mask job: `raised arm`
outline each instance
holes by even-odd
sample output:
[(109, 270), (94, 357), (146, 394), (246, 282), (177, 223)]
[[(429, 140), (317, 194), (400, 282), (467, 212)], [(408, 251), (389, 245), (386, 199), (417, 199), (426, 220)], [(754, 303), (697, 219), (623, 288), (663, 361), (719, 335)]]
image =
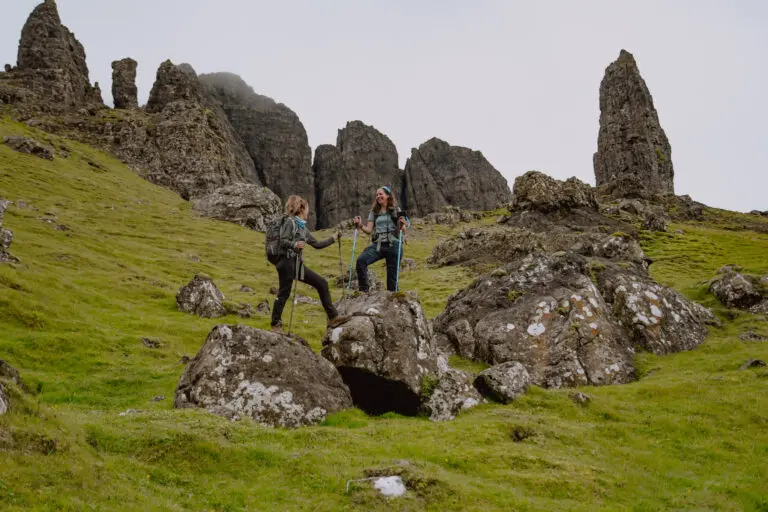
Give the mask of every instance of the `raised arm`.
[(333, 235), (327, 239), (322, 241), (317, 241), (311, 233), (311, 232), (307, 231), (307, 243), (311, 246), (316, 249), (322, 249), (327, 247), (334, 243), (337, 239), (336, 235)]

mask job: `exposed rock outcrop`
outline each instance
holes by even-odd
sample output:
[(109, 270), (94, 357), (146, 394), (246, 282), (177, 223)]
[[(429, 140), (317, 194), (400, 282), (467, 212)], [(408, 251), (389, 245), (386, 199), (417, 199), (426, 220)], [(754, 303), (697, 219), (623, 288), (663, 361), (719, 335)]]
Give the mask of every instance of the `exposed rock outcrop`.
[(48, 145), (42, 143), (32, 138), (20, 136), (7, 136), (3, 138), (3, 143), (15, 151), (32, 155), (43, 159), (50, 160), (54, 160), (54, 149)]
[(315, 190), (310, 148), (306, 131), (298, 116), (289, 107), (266, 96), (259, 95), (237, 75), (229, 73), (200, 74), (200, 81), (217, 100), (231, 124), (244, 143), (257, 171), (260, 181), (275, 193), (283, 202), (292, 194), (302, 195), (309, 202), (310, 210), (309, 225), (311, 229), (315, 224)]
[(598, 149), (594, 156), (594, 167), (597, 185), (602, 193), (616, 197), (641, 197), (649, 199), (674, 194), (674, 173), (671, 155), (671, 147), (665, 133), (660, 124), (652, 97), (639, 71), (634, 56), (622, 49), (618, 59), (608, 66), (600, 87), (600, 126), (598, 138)]
[(755, 312), (768, 311), (768, 275), (763, 278), (740, 272), (738, 267), (727, 265), (718, 270), (718, 276), (710, 285), (710, 290), (724, 306), (745, 309), (750, 309)]
[[(648, 260), (632, 235), (633, 227), (600, 214), (588, 187), (575, 181), (553, 183), (529, 172), (532, 186), (516, 186), (509, 218), (499, 227), (468, 231), (437, 245), (430, 260), (439, 264), (461, 263), (475, 266), (483, 273), (473, 284), (449, 298), (447, 307), (434, 321), (434, 331), (462, 356), (495, 365), (515, 361), (522, 363), (534, 384), (551, 387), (628, 382), (634, 378), (633, 355), (636, 350), (647, 350), (659, 354), (692, 349), (704, 340), (707, 324), (717, 321), (709, 310), (684, 298), (677, 292), (654, 283), (647, 271)], [(502, 265), (490, 273), (486, 269), (492, 264)]]
[(511, 361), (494, 366), (483, 371), (479, 374), (475, 380), (475, 387), (484, 394), (499, 402), (508, 403), (524, 393), (528, 389), (530, 382), (530, 377), (524, 366), (518, 362)]
[(225, 298), (223, 294), (216, 286), (210, 277), (203, 274), (196, 274), (191, 281), (180, 289), (176, 296), (176, 300), (178, 309), (183, 312), (195, 314), (201, 317), (210, 318), (216, 318), (228, 314), (223, 303)]
[(405, 196), (404, 201), (410, 216), (421, 216), (438, 211), (445, 206), (453, 206), (468, 210), (491, 210), (510, 201), (511, 193), (507, 181), (485, 158), (481, 152), (458, 146), (452, 146), (436, 137), (411, 150), (411, 155), (405, 166)]
[(256, 231), (264, 232), (270, 220), (281, 214), (282, 206), (279, 198), (267, 188), (259, 185), (240, 183), (237, 183), (220, 188), (205, 196), (192, 200), (192, 208), (203, 216), (236, 223)]
[(471, 375), (463, 371), (450, 368), (441, 374), (435, 385), (424, 402), (422, 408), (432, 421), (446, 421), (454, 419), (459, 412), (473, 407), (483, 402), (483, 398), (473, 385)]
[(0, 198), (0, 263), (6, 263), (10, 261), (15, 261), (15, 259), (8, 251), (13, 239), (13, 232), (10, 230), (3, 227), (3, 217), (9, 203), (9, 201)]
[(392, 411), (412, 416), (419, 412), (422, 400), (422, 390), (426, 383), (438, 377), (437, 354), (430, 329), (419, 302), (412, 293), (404, 294), (394, 294), (387, 292), (377, 292), (341, 301), (337, 305), (340, 314), (350, 316), (349, 320), (337, 327), (327, 331), (323, 339), (322, 355), (336, 366), (350, 390), (355, 405), (367, 412), (377, 414)]
[[(16, 67), (8, 71), (2, 79), (8, 92), (6, 101), (34, 99), (37, 105), (45, 110), (69, 109), (90, 105), (104, 105), (97, 84), (91, 87), (84, 48), (71, 32), (61, 22), (55, 0), (46, 0), (34, 9), (28, 18), (21, 32)], [(14, 88), (23, 90), (17, 93), (9, 92)]]
[(332, 364), (317, 354), (302, 340), (241, 325), (218, 325), (212, 329), (203, 346), (182, 374), (175, 393), (174, 406), (178, 408), (202, 407), (213, 413), (230, 418), (248, 417), (261, 424), (279, 427), (297, 427), (319, 423), (331, 414), (353, 406), (349, 390)]
[(10, 408), (11, 404), (10, 395), (4, 387), (3, 385), (3, 381), (11, 382), (19, 386), (23, 386), (18, 371), (5, 361), (0, 360), (0, 416), (6, 414)]
[(366, 125), (359, 121), (350, 121), (338, 133), (336, 146), (322, 145), (316, 149), (313, 169), (317, 194), (318, 228), (326, 228), (358, 215), (366, 217), (375, 199), (375, 190), (382, 186), (388, 186), (399, 200), (402, 187), (402, 173), (398, 166), (398, 155), (394, 143), (386, 136), (371, 126)]
[(112, 91), (114, 106), (117, 109), (127, 109), (138, 108), (138, 90), (135, 82), (136, 78), (137, 62), (129, 57), (124, 59), (112, 62)]

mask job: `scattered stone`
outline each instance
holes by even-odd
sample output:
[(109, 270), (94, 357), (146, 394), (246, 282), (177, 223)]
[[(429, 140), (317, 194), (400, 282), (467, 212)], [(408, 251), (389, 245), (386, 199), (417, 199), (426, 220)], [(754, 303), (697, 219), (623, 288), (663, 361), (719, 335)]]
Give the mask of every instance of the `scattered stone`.
[(135, 409), (127, 409), (126, 411), (119, 413), (119, 416), (122, 417), (132, 415), (137, 413), (139, 412)]
[(521, 442), (532, 437), (536, 436), (536, 432), (532, 428), (525, 426), (518, 425), (513, 427), (510, 433), (510, 436), (514, 442)]
[(399, 497), (406, 493), (406, 488), (400, 476), (389, 476), (387, 477), (380, 477), (373, 480), (373, 485), (383, 496), (390, 497)]
[(321, 302), (319, 300), (311, 298), (311, 297), (299, 295), (296, 298), (297, 305), (298, 304), (317, 305), (321, 305)]
[(158, 395), (154, 397), (153, 397), (151, 401), (153, 402), (157, 402), (165, 400), (166, 397), (163, 395)]
[(141, 339), (141, 343), (148, 348), (153, 349), (162, 347), (162, 343), (159, 339), (155, 338), (151, 338), (145, 337)]
[(182, 355), (179, 361), (179, 363), (185, 365), (189, 364), (190, 361), (191, 363), (192, 358), (191, 358), (187, 355)]
[(766, 367), (766, 362), (762, 360), (758, 359), (750, 359), (742, 365), (739, 369), (741, 370), (750, 369), (748, 368)]
[(118, 61), (113, 61), (111, 65), (112, 69), (112, 91), (114, 106), (117, 109), (133, 109), (138, 108), (138, 91), (135, 83), (136, 79), (137, 62), (129, 57)]
[(214, 283), (211, 278), (203, 274), (196, 274), (192, 280), (186, 285), (180, 289), (176, 296), (177, 305), (179, 310), (183, 312), (196, 314), (201, 317), (210, 318), (214, 318), (223, 316), (227, 314), (226, 308), (223, 306), (224, 296)]
[(740, 340), (745, 341), (755, 342), (759, 342), (768, 341), (768, 337), (752, 331), (748, 331), (740, 335)]
[(459, 223), (466, 223), (482, 218), (482, 214), (478, 212), (464, 210), (455, 206), (448, 205), (442, 207), (437, 211), (428, 214), (421, 218), (411, 218), (412, 224), (418, 225), (423, 224), (454, 226)]
[(215, 190), (211, 193), (196, 199), (192, 201), (192, 206), (195, 211), (206, 217), (232, 222), (256, 231), (265, 232), (267, 224), (274, 218), (281, 214), (282, 207), (279, 197), (269, 189), (259, 185), (240, 183), (236, 183)]
[(468, 210), (487, 211), (509, 202), (511, 198), (509, 185), (503, 175), (490, 164), (481, 152), (464, 147), (452, 146), (436, 137), (411, 150), (411, 155), (406, 163), (404, 171), (406, 206), (410, 216), (422, 217), (433, 212), (439, 212), (445, 205)]
[(568, 394), (572, 401), (578, 405), (586, 405), (591, 402), (592, 398), (590, 395), (580, 392), (575, 392)]
[(52, 160), (54, 159), (54, 149), (50, 146), (43, 144), (32, 138), (20, 136), (7, 136), (3, 138), (3, 143), (15, 151), (32, 155), (43, 159)]
[(218, 325), (212, 329), (204, 345), (183, 373), (176, 391), (174, 402), (175, 408), (202, 407), (213, 413), (232, 419), (248, 417), (261, 424), (269, 426), (292, 427), (316, 424), (324, 420), (327, 415), (353, 406), (349, 390), (332, 364), (315, 353), (304, 341), (242, 325)]
[(379, 414), (391, 411), (406, 415), (417, 415), (421, 405), (423, 387), (438, 379), (437, 355), (428, 323), (418, 300), (413, 292), (403, 293), (376, 292), (342, 300), (337, 305), (340, 314), (351, 317), (338, 327), (328, 329), (322, 341), (322, 355), (336, 366), (350, 389), (355, 406), (371, 414)]
[(12, 231), (3, 227), (3, 219), (5, 211), (10, 202), (0, 198), (0, 263), (5, 263), (19, 261), (8, 252), (10, 246), (13, 241), (14, 236)]
[(471, 408), (483, 402), (483, 398), (472, 383), (472, 376), (466, 372), (454, 369), (448, 369), (437, 379), (434, 388), (430, 390), (421, 390), (429, 396), (424, 402), (423, 409), (432, 421), (444, 421), (453, 420), (460, 411)]
[(276, 296), (277, 295), (279, 291), (277, 287), (273, 286), (271, 287), (270, 288), (269, 293)]
[(411, 258), (402, 258), (400, 268), (401, 266), (401, 271), (408, 271), (415, 270), (417, 265), (415, 260)]
[(668, 228), (669, 218), (661, 209), (655, 209), (654, 210), (646, 211), (643, 218), (643, 228), (649, 231), (660, 232), (667, 232)]
[(494, 400), (504, 403), (509, 403), (519, 396), (525, 393), (531, 381), (530, 377), (525, 367), (517, 361), (511, 361), (494, 366), (483, 371), (479, 374), (475, 380), (474, 385), (480, 393)]
[[(385, 284), (380, 281), (375, 270), (368, 268), (368, 275), (369, 291), (381, 291), (385, 289)], [(348, 285), (349, 275), (347, 270), (344, 275), (336, 277), (334, 281), (335, 286), (340, 289), (346, 289)], [(359, 290), (359, 286), (358, 282), (356, 269), (353, 268), (351, 285), (349, 285), (350, 291), (354, 291)]]
[(257, 306), (257, 311), (262, 314), (267, 314), (267, 316), (270, 312), (270, 307), (269, 302), (265, 299), (260, 302)]
[(3, 386), (2, 382), (0, 382), (0, 416), (6, 414), (10, 407), (10, 399)]
[(256, 310), (252, 304), (246, 303), (240, 303), (236, 311), (237, 315), (243, 318), (250, 318), (256, 314)]
[(240, 289), (240, 292), (248, 293), (252, 293), (253, 291), (254, 290), (250, 287), (246, 285), (242, 285)]
[(661, 196), (674, 194), (674, 174), (669, 141), (660, 124), (651, 94), (641, 76), (634, 58), (628, 51), (621, 50), (619, 58), (608, 67), (600, 86), (600, 126), (598, 140), (598, 149), (594, 156), (594, 167), (597, 185), (603, 194), (615, 197), (636, 197), (650, 199)]
[(677, 231), (676, 229), (674, 233), (679, 235), (683, 235), (686, 233), (682, 230), (678, 229)]

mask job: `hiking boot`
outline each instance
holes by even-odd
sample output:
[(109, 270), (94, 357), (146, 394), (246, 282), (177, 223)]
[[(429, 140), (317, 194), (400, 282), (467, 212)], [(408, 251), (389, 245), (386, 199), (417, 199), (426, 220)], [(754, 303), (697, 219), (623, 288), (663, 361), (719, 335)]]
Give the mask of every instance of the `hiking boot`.
[(327, 325), (328, 328), (334, 328), (344, 323), (349, 320), (349, 316), (342, 315), (338, 315), (333, 318), (328, 320)]
[(283, 326), (279, 324), (277, 325), (272, 325), (270, 331), (273, 332), (281, 334), (283, 333), (282, 327)]

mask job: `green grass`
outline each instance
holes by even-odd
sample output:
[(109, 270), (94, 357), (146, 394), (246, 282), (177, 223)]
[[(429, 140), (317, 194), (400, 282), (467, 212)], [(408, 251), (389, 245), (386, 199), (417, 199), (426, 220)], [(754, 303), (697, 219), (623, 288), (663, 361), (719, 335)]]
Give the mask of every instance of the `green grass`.
[[(230, 301), (258, 304), (277, 283), (274, 269), (264, 259), (262, 234), (197, 216), (175, 194), (147, 183), (114, 159), (82, 145), (36, 133), (70, 149), (71, 157), (51, 162), (19, 154), (0, 144), (0, 196), (30, 205), (9, 207), (3, 224), (16, 234), (10, 251), (22, 261), (15, 265), (0, 265), (0, 356), (18, 368), (33, 394), (24, 394), (11, 385), (13, 409), (0, 419), (0, 510), (14, 510), (768, 510), (768, 370), (738, 370), (746, 358), (768, 359), (768, 344), (739, 342), (737, 335), (748, 328), (768, 335), (766, 320), (715, 305), (704, 285), (722, 264), (735, 263), (754, 273), (767, 272), (768, 235), (683, 224), (684, 235), (649, 233), (643, 241), (655, 278), (714, 308), (725, 321), (697, 350), (665, 357), (638, 354), (641, 380), (628, 385), (581, 389), (594, 397), (588, 406), (578, 406), (569, 399), (570, 390), (533, 389), (510, 405), (486, 404), (460, 414), (454, 422), (438, 423), (390, 414), (372, 418), (355, 409), (331, 416), (321, 426), (292, 430), (263, 428), (245, 420), (234, 423), (199, 410), (173, 410), (172, 397), (183, 368), (179, 358), (194, 355), (214, 324), (239, 322), (266, 329), (268, 317), (201, 319), (176, 311), (175, 292), (199, 271), (211, 276)], [(415, 226), (405, 250), (419, 267), (401, 275), (401, 288), (418, 292), (429, 318), (438, 315), (450, 294), (471, 282), (471, 274), (461, 268), (430, 268), (424, 261), (437, 240), (464, 229), (460, 226)], [(366, 483), (346, 483), (384, 467), (401, 472), (412, 490), (396, 501), (379, 497)], [(298, 305), (294, 329), (317, 349), (324, 331), (324, 314), (318, 306)], [(334, 246), (307, 254), (308, 265), (327, 277), (339, 274), (338, 249)], [(7, 120), (0, 121), (0, 135), (36, 132)], [(40, 219), (49, 211), (70, 231), (59, 231)], [(485, 367), (453, 357), (452, 364), (476, 373)], [(152, 350), (141, 343), (141, 337), (159, 338), (163, 346)], [(344, 272), (348, 271), (350, 237), (343, 244)], [(298, 292), (315, 297), (315, 292), (302, 285)], [(238, 291), (243, 283), (254, 289), (253, 294)], [(491, 214), (476, 224), (492, 224)], [(383, 277), (383, 264), (373, 267)]]

